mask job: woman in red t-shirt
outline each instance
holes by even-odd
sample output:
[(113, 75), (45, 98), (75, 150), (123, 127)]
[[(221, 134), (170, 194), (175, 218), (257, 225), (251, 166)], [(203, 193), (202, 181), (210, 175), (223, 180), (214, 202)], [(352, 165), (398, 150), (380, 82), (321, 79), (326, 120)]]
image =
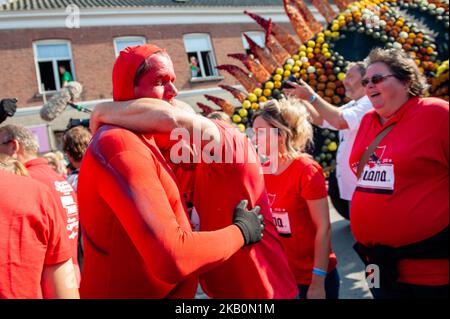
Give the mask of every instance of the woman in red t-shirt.
[(336, 267), (336, 257), (331, 249), (331, 231), (325, 179), (321, 167), (308, 154), (304, 153), (305, 146), (312, 140), (313, 131), (308, 119), (307, 111), (300, 101), (288, 100), (277, 101), (273, 100), (266, 103), (261, 110), (255, 114), (253, 122), (259, 154), (267, 159), (265, 181), (274, 220), (280, 237), (287, 254), (290, 266), (296, 278), (301, 298), (318, 298), (337, 299), (339, 290), (339, 277)]
[(449, 214), (449, 101), (433, 97), (424, 97), (428, 87), (427, 80), (421, 73), (414, 60), (403, 50), (377, 48), (371, 51), (367, 59), (367, 71), (362, 83), (374, 109), (363, 117), (348, 161), (358, 178), (351, 206), (351, 229), (357, 243), (355, 248), (366, 265), (377, 265), (377, 269), (370, 277), (370, 288), (375, 299), (396, 299), (449, 298), (449, 247), (448, 236)]

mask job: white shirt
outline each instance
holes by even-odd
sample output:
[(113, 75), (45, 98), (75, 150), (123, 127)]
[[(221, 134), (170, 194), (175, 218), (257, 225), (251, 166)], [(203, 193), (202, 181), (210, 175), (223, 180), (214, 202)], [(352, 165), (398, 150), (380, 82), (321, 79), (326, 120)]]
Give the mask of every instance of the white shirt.
[[(356, 187), (357, 180), (355, 175), (352, 171), (349, 164), (349, 159), (355, 138), (362, 118), (368, 111), (372, 109), (372, 104), (367, 96), (364, 96), (356, 101), (351, 101), (340, 108), (349, 128), (347, 129), (339, 130), (339, 145), (336, 157), (336, 174), (341, 198), (350, 201)], [(336, 130), (338, 130), (325, 120), (324, 121), (321, 127)]]
[(76, 193), (77, 191), (78, 175), (78, 173), (74, 173), (76, 174), (72, 174), (67, 177), (67, 180), (68, 182), (72, 187), (75, 191)]

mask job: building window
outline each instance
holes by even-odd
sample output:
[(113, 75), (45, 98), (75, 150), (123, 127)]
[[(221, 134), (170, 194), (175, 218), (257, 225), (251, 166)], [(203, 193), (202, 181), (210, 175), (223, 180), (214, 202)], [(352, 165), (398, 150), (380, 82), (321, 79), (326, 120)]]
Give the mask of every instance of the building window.
[(50, 92), (61, 89), (64, 83), (75, 79), (74, 69), (71, 51), (70, 43), (66, 41), (52, 40), (47, 41), (42, 41), (33, 43), (39, 89), (39, 93)]
[(132, 36), (128, 37), (123, 37), (115, 38), (114, 41), (114, 46), (116, 58), (120, 53), (120, 51), (121, 51), (127, 47), (132, 46), (140, 45), (144, 45), (146, 43), (146, 39), (143, 37)]
[[(253, 31), (251, 32), (245, 32), (246, 35), (250, 38), (257, 44), (261, 47), (264, 48), (265, 48), (265, 32)], [(251, 54), (250, 48), (248, 43), (243, 34), (242, 36), (243, 46), (246, 51), (247, 55)]]
[(190, 68), (191, 76), (192, 79), (199, 79), (218, 76), (217, 70), (215, 68), (216, 64), (212, 47), (209, 35), (205, 34), (189, 34), (184, 36), (184, 43)]

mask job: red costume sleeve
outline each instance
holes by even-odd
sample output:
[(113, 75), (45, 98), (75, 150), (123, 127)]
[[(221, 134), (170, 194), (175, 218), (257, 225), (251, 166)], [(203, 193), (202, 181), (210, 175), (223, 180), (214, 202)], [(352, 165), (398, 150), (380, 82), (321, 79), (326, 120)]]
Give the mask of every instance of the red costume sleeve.
[(100, 178), (104, 186), (100, 191), (102, 198), (109, 204), (141, 255), (149, 271), (162, 281), (169, 283), (176, 283), (197, 270), (201, 271), (229, 258), (243, 246), (243, 239), (238, 227), (232, 225), (220, 230), (212, 232), (194, 232), (184, 225), (187, 221), (184, 210), (180, 213), (174, 212), (173, 207), (182, 207), (179, 197), (168, 194), (168, 190), (161, 185), (160, 176), (163, 167), (157, 164), (157, 159), (151, 160), (148, 155), (132, 151), (125, 151), (115, 155), (107, 162)]

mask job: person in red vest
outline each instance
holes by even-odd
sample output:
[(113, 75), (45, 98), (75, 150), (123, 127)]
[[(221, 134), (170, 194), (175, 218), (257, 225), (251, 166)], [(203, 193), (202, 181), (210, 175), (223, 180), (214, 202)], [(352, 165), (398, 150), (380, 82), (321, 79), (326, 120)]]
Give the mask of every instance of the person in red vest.
[[(182, 185), (192, 185), (191, 199), (195, 210), (199, 216), (200, 231), (214, 231), (230, 224), (233, 218), (231, 209), (243, 198), (248, 198), (251, 207), (258, 204), (265, 219), (266, 226), (263, 239), (258, 243), (239, 251), (225, 262), (200, 275), (203, 291), (212, 298), (297, 298), (298, 290), (275, 226), (273, 222), (259, 159), (255, 150), (245, 135), (241, 133), (233, 126), (220, 121), (208, 119), (182, 110), (184, 104), (174, 99), (176, 91), (169, 98), (155, 95), (165, 83), (170, 82), (173, 78), (160, 76), (161, 70), (172, 69), (170, 58), (165, 54), (165, 63), (159, 65), (157, 57), (148, 56), (142, 65), (151, 65), (153, 72), (145, 74), (140, 81), (135, 80), (134, 83), (143, 83), (143, 89), (135, 88), (135, 92), (143, 92), (134, 96), (144, 98), (120, 103), (105, 103), (97, 105), (91, 118), (91, 130), (95, 131), (103, 124), (112, 124), (127, 128), (137, 132), (159, 133), (157, 145), (166, 151), (166, 158), (179, 165), (194, 166), (194, 172), (180, 175), (193, 177), (193, 185), (183, 180)], [(193, 133), (185, 129), (188, 122), (191, 127), (197, 127), (198, 131)], [(189, 146), (194, 149), (192, 158)], [(223, 237), (223, 244), (230, 240)], [(179, 157), (178, 152), (187, 155)], [(170, 135), (175, 138), (171, 142)]]
[(24, 127), (10, 124), (0, 127), (0, 139), (8, 142), (3, 148), (2, 152), (19, 160), (26, 168), (30, 177), (48, 186), (52, 192), (58, 205), (58, 211), (65, 221), (67, 235), (72, 247), (72, 258), (75, 268), (78, 285), (80, 281), (80, 270), (78, 262), (78, 247), (79, 223), (77, 197), (75, 192), (69, 183), (50, 166), (47, 159), (38, 157), (38, 143), (31, 131)]
[[(194, 298), (198, 284), (198, 275), (224, 262), (240, 251), (250, 249), (251, 245), (261, 240), (264, 228), (263, 216), (259, 212), (259, 207), (250, 203), (254, 209), (249, 212), (245, 209), (249, 201), (241, 201), (245, 196), (230, 205), (226, 213), (233, 217), (218, 230), (207, 232), (192, 232), (185, 206), (173, 172), (163, 157), (156, 141), (160, 138), (151, 133), (139, 134), (118, 126), (104, 125), (95, 132), (81, 165), (78, 184), (79, 207), (84, 239), (84, 268), (80, 291), (81, 298)], [(123, 101), (143, 97), (152, 97), (172, 103), (177, 92), (173, 84), (175, 77), (171, 61), (163, 50), (153, 45), (131, 46), (122, 51), (116, 61), (113, 71), (113, 95), (115, 101)], [(180, 123), (192, 131), (197, 129), (179, 118)], [(200, 122), (207, 127), (213, 126), (198, 116)], [(172, 122), (161, 120), (161, 125), (170, 126)]]
[(375, 49), (369, 54), (367, 71), (362, 83), (374, 108), (363, 118), (353, 146), (350, 163), (358, 179), (356, 190), (353, 196), (351, 210), (351, 228), (357, 242), (355, 248), (371, 271), (371, 288), (375, 298), (448, 298), (449, 288), (449, 248), (448, 235), (449, 213), (449, 103), (439, 98), (423, 98), (428, 85), (413, 59), (401, 50), (391, 49), (387, 50)]

